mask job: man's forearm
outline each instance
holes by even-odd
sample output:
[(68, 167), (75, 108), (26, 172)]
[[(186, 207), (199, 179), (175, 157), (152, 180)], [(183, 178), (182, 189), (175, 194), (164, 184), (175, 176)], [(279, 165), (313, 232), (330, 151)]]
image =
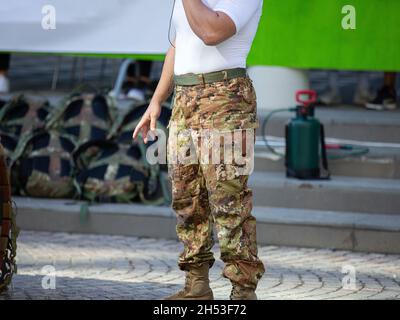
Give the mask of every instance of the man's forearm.
[(175, 48), (171, 47), (170, 48), (167, 53), (164, 63), (162, 72), (161, 77), (158, 84), (152, 99), (154, 102), (163, 103), (168, 98), (172, 91), (173, 87), (174, 66), (175, 52)]
[(189, 23), (193, 31), (200, 39), (204, 39), (207, 35), (212, 30), (213, 20), (219, 15), (209, 8), (200, 0), (183, 0), (184, 9)]
[(235, 26), (231, 20), (223, 13), (216, 12), (209, 8), (200, 0), (183, 0), (183, 4), (188, 21), (194, 33), (208, 45), (215, 45), (225, 40), (235, 34), (236, 30)]

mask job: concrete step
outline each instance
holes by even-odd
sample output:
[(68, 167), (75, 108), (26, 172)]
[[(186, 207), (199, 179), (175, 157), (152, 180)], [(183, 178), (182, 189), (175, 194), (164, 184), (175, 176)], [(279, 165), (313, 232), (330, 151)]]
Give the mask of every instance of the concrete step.
[(284, 173), (264, 172), (256, 171), (250, 176), (249, 185), (253, 189), (254, 197), (254, 204), (257, 206), (266, 206), (323, 210), (370, 213), (393, 214), (400, 214), (400, 181), (391, 179), (357, 178), (352, 177), (334, 176), (329, 181), (317, 180), (309, 181), (286, 178)]
[[(332, 176), (368, 177), (369, 178), (394, 179), (400, 179), (400, 148), (380, 148), (369, 148), (369, 152), (364, 155), (347, 157), (339, 159), (329, 159), (329, 165)], [(278, 157), (271, 152), (265, 147), (265, 146), (257, 145), (255, 151), (255, 171), (280, 172), (285, 172), (284, 159)]]
[(331, 211), (268, 207), (255, 207), (253, 213), (257, 220), (257, 227), (258, 239), (263, 243), (278, 245), (282, 245), (340, 249), (369, 252), (399, 253), (400, 249), (400, 216), (396, 215), (388, 215), (368, 213), (338, 212)]
[[(368, 110), (361, 107), (341, 106), (336, 107), (320, 107), (316, 109), (316, 116), (324, 124), (326, 136), (334, 138), (377, 142), (400, 143), (400, 108), (394, 111), (389, 111), (383, 112)], [(267, 130), (267, 134), (270, 135), (284, 137), (284, 126), (288, 120), (293, 117), (294, 113), (290, 112), (286, 112), (276, 114), (270, 119)], [(260, 110), (259, 117), (261, 123), (268, 113), (266, 110)], [(261, 126), (258, 130), (258, 135), (261, 135)]]
[[(253, 212), (257, 220), (257, 238), (259, 244), (268, 245), (282, 245), (342, 249), (369, 252), (400, 253), (400, 216), (368, 213), (339, 212), (255, 206)], [(81, 217), (80, 210), (82, 202), (75, 202), (68, 200), (57, 200), (14, 197), (18, 210), (17, 224), (24, 230), (51, 231), (78, 233), (107, 234), (176, 239), (175, 227), (176, 221), (175, 216), (170, 207), (158, 207), (135, 204), (102, 204), (89, 206), (89, 214), (85, 217)]]

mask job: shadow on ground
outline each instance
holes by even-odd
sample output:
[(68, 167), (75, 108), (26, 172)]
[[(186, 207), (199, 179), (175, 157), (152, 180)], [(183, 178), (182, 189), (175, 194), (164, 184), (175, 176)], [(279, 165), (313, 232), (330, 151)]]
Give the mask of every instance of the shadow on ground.
[[(43, 276), (23, 275), (15, 275), (12, 284), (8, 290), (0, 294), (0, 300), (73, 300), (109, 300), (113, 299), (128, 300), (140, 300), (144, 299), (159, 300), (179, 289), (182, 285), (170, 284), (164, 284), (157, 282), (124, 282), (95, 279), (60, 277), (56, 278), (56, 289), (43, 289), (42, 284)], [(45, 284), (49, 285), (50, 282), (44, 280)]]

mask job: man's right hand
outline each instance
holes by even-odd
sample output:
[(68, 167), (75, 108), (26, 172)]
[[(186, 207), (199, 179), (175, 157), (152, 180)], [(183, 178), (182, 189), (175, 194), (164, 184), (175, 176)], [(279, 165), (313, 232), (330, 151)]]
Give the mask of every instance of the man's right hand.
[(141, 132), (144, 143), (148, 143), (148, 134), (150, 130), (155, 134), (156, 127), (156, 123), (161, 113), (161, 108), (162, 102), (166, 101), (166, 100), (171, 92), (170, 92), (173, 87), (174, 65), (175, 49), (172, 45), (168, 51), (165, 59), (163, 69), (160, 80), (158, 84), (152, 99), (146, 111), (137, 125), (133, 133), (132, 138), (137, 139), (138, 134)]
[(161, 111), (161, 103), (153, 101), (151, 101), (146, 111), (137, 125), (133, 133), (132, 137), (133, 139), (137, 139), (139, 133), (141, 132), (144, 143), (148, 143), (148, 135), (149, 131), (155, 131), (156, 127), (156, 122), (160, 115)]

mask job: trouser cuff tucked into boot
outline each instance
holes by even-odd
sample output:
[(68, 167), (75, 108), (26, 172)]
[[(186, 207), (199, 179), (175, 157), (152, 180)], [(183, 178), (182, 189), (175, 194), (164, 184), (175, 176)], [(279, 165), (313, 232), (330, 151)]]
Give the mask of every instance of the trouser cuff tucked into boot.
[(230, 300), (257, 300), (257, 296), (255, 292), (255, 288), (251, 287), (245, 287), (241, 285), (233, 283), (232, 284), (232, 290), (230, 296)]
[(205, 263), (201, 264), (196, 264), (188, 265), (186, 273), (185, 287), (180, 291), (175, 294), (170, 296), (165, 299), (168, 300), (214, 300), (213, 293), (209, 285), (209, 263)]

